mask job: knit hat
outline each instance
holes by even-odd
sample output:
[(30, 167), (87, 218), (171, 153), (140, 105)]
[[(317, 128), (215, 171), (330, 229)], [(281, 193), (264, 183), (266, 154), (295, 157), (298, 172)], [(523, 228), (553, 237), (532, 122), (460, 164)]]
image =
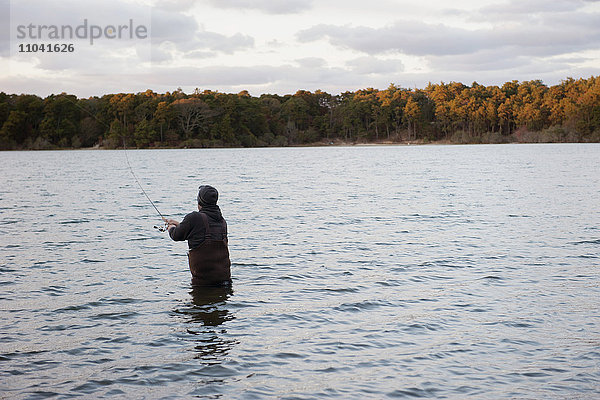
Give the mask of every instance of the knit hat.
[(198, 197), (197, 195), (198, 204), (202, 206), (215, 205), (217, 204), (218, 196), (218, 191), (213, 187), (209, 185), (203, 185), (199, 187)]

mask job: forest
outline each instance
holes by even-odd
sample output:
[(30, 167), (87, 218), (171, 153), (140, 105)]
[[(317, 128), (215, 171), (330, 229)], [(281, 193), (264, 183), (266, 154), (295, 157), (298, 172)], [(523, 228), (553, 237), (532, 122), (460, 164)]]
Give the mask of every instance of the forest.
[(424, 89), (403, 88), (392, 84), (385, 90), (370, 88), (334, 95), (318, 90), (314, 92), (300, 90), (292, 95), (264, 94), (254, 98), (246, 90), (236, 94), (197, 89), (189, 95), (180, 89), (162, 94), (152, 92), (107, 94), (100, 97), (79, 98), (67, 93), (54, 94), (44, 98), (30, 94), (0, 94), (0, 150), (24, 149), (109, 148), (220, 147), (243, 147), (373, 143), (431, 143), (600, 142), (600, 76), (587, 79), (566, 79), (554, 86), (547, 86), (540, 80), (507, 82), (500, 86), (484, 86), (475, 82), (470, 86), (455, 82), (430, 84)]

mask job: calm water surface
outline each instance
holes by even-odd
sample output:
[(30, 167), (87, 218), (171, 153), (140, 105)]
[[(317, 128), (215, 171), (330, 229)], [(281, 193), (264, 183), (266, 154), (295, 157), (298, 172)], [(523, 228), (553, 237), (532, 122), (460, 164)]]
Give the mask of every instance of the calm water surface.
[(0, 398), (74, 397), (256, 399), (441, 398), (526, 399), (599, 398), (600, 389), (600, 144), (572, 145), (423, 146), (205, 150), (127, 151), (129, 159), (142, 185), (164, 215), (179, 219), (194, 209), (197, 186), (211, 183), (221, 191), (220, 204), (229, 223), (234, 289), (191, 290), (185, 243), (175, 243), (152, 226), (161, 222), (131, 176), (123, 151), (2, 152), (0, 167)]

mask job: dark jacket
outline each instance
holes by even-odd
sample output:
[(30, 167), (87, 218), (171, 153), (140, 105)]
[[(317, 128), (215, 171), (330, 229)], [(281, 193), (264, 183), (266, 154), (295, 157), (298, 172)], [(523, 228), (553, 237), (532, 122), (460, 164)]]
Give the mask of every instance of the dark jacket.
[(185, 216), (184, 220), (176, 227), (168, 231), (173, 240), (188, 240), (189, 250), (188, 255), (189, 266), (192, 276), (192, 286), (201, 286), (231, 285), (230, 263), (227, 238), (227, 225), (217, 205), (202, 208), (201, 212), (193, 212)]
[(206, 228), (200, 213), (206, 214), (211, 228), (220, 231), (224, 231), (224, 237), (214, 237), (214, 239), (219, 240), (227, 239), (227, 230), (225, 221), (218, 206), (203, 207), (201, 211), (195, 211), (187, 214), (179, 225), (173, 229), (169, 230), (169, 234), (172, 239), (176, 241), (180, 241), (187, 240), (189, 249), (191, 250), (197, 248), (204, 242), (206, 234)]

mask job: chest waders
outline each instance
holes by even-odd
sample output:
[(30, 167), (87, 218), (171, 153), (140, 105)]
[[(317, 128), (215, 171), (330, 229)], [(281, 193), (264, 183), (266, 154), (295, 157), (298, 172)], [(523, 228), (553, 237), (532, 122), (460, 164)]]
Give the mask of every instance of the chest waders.
[(231, 284), (230, 261), (227, 240), (227, 226), (225, 221), (217, 227), (211, 227), (205, 213), (200, 213), (204, 224), (206, 228), (205, 239), (203, 243), (188, 252), (188, 258), (190, 271), (192, 275), (192, 286), (221, 286)]

